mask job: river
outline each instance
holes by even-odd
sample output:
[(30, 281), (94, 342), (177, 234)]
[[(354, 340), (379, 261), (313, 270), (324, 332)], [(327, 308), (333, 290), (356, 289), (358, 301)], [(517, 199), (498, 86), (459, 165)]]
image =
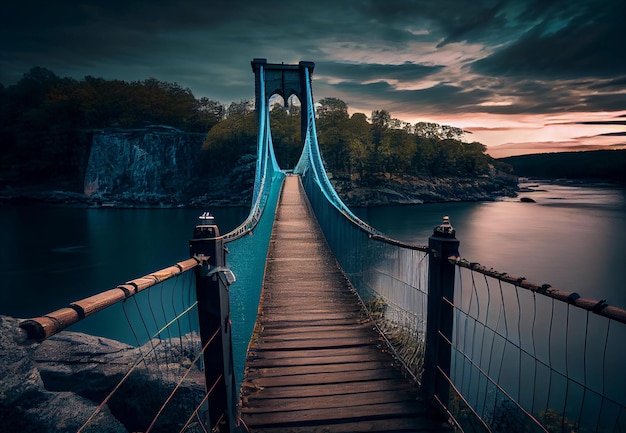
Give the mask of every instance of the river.
[[(537, 284), (548, 283), (559, 289), (578, 292), (583, 297), (606, 300), (611, 305), (626, 308), (626, 287), (623, 274), (624, 268), (621, 252), (626, 244), (626, 190), (609, 186), (535, 183), (520, 196), (534, 199), (536, 203), (523, 203), (518, 199), (471, 203), (451, 203), (354, 209), (356, 213), (372, 225), (392, 237), (407, 242), (425, 245), (434, 226), (440, 222), (443, 215), (449, 215), (460, 243), (460, 252), (463, 257), (514, 276), (523, 276)], [(200, 211), (196, 209), (96, 209), (31, 206), (0, 206), (1, 266), (0, 270), (1, 292), (0, 314), (23, 318), (38, 316), (65, 306), (70, 302), (86, 297), (188, 258), (188, 242)], [(258, 300), (258, 292), (248, 292), (241, 282), (249, 280), (244, 274), (249, 267), (238, 264), (238, 281), (230, 290), (233, 310), (233, 326), (251, 330)], [(248, 209), (236, 207), (211, 208), (223, 233), (237, 225), (247, 215)], [(125, 325), (93, 321), (71, 328), (131, 342), (122, 332)], [(235, 343), (236, 362), (241, 366), (248, 341), (241, 336)]]
[[(510, 275), (523, 277), (536, 284), (547, 283), (558, 289), (575, 292), (586, 298), (604, 299), (611, 305), (626, 308), (626, 291), (624, 259), (620, 254), (626, 245), (626, 189), (604, 185), (562, 184), (535, 182), (520, 184), (526, 191), (517, 198), (491, 202), (430, 204), (399, 207), (383, 207), (356, 209), (357, 215), (389, 236), (406, 242), (426, 245), (435, 225), (441, 221), (443, 215), (448, 215), (459, 239), (461, 256), (471, 261)], [(535, 203), (521, 202), (520, 197), (533, 199)]]

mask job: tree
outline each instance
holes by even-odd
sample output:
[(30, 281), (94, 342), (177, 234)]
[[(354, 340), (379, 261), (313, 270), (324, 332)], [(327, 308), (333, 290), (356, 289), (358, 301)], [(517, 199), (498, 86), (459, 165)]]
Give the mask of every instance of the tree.
[(282, 168), (288, 169), (292, 168), (296, 165), (302, 150), (300, 127), (300, 116), (287, 111), (283, 106), (276, 104), (270, 113), (270, 124), (273, 143), (276, 157), (279, 164)]
[(347, 104), (338, 98), (328, 97), (322, 99), (318, 102), (318, 106), (316, 110), (316, 113), (318, 117), (318, 125), (324, 127), (327, 125), (335, 125), (341, 122), (348, 120), (349, 117)]
[(366, 114), (360, 113), (354, 113), (349, 120), (346, 125), (347, 141), (348, 139), (349, 165), (348, 170), (350, 174), (362, 179), (366, 176), (367, 165), (373, 151), (373, 147), (371, 133), (371, 125), (367, 120)]
[(441, 139), (440, 129), (440, 125), (436, 123), (428, 122), (419, 122), (415, 124), (415, 134), (419, 137), (426, 138), (430, 138)]
[(460, 141), (462, 140), (465, 133), (463, 129), (447, 125), (441, 125), (441, 139), (452, 139)]
[(208, 133), (203, 145), (202, 149), (207, 152), (207, 158), (209, 161), (209, 168), (217, 174), (223, 174), (227, 173), (234, 167), (237, 160), (242, 156), (248, 154), (256, 154), (257, 132), (258, 127), (255, 114), (251, 112), (245, 114), (235, 115), (231, 115), (213, 127)]
[(347, 104), (343, 101), (337, 98), (323, 98), (319, 103), (316, 111), (318, 118), (317, 124), (318, 128), (318, 137), (322, 154), (329, 170), (335, 172), (345, 172), (349, 170), (349, 149), (348, 140), (346, 132), (346, 124), (349, 118)]
[(242, 100), (236, 102), (232, 102), (229, 106), (227, 110), (226, 115), (228, 117), (247, 114), (253, 112), (254, 110), (251, 100), (246, 100), (242, 99)]

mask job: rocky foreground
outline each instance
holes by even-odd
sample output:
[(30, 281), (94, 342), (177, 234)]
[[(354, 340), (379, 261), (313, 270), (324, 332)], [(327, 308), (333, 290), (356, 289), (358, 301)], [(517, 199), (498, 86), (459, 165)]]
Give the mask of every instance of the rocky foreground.
[[(20, 319), (0, 315), (0, 425), (2, 431), (47, 433), (76, 432), (94, 413), (102, 401), (138, 360), (140, 354), (149, 352), (153, 344), (138, 348), (117, 341), (74, 332), (64, 331), (41, 343), (21, 341), (19, 325)], [(191, 334), (180, 340), (162, 342), (146, 361), (140, 363), (124, 383), (82, 431), (119, 433), (144, 431), (195, 355), (192, 349), (198, 345), (198, 335)], [(196, 367), (191, 372), (174, 398), (160, 417), (154, 431), (178, 431), (204, 394), (204, 375)], [(201, 431), (199, 426), (191, 426), (187, 431)]]

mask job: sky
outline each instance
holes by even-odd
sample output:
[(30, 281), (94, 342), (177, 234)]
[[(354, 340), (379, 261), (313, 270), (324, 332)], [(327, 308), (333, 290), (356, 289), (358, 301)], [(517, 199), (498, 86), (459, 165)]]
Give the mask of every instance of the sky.
[(254, 76), (249, 62), (254, 58), (266, 58), (269, 63), (297, 64), (301, 60), (316, 62), (312, 78), (314, 100), (335, 96), (348, 104), (350, 113), (386, 109), (394, 117), (411, 123), (425, 121), (455, 126), (468, 131), (464, 140), (482, 142), (493, 157), (544, 152), (626, 148), (626, 0), (382, 0), (158, 0), (148, 1), (127, 0), (51, 1), (25, 0), (4, 3), (0, 17), (0, 81), (5, 87), (15, 83), (34, 66), (45, 67), (60, 76), (81, 79), (87, 76), (134, 81), (155, 78), (189, 88), (197, 98), (206, 97), (226, 103), (254, 98)]

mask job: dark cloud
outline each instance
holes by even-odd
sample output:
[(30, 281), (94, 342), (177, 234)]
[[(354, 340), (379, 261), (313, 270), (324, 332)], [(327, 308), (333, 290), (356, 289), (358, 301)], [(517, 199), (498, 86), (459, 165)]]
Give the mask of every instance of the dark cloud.
[(576, 122), (572, 122), (572, 124), (587, 125), (626, 125), (626, 121), (623, 121), (619, 120), (617, 121), (590, 121)]
[(598, 136), (616, 137), (622, 136), (626, 136), (626, 132), (614, 132), (610, 133), (606, 133), (600, 134)]
[(316, 68), (322, 76), (330, 76), (337, 79), (359, 83), (369, 82), (374, 80), (379, 81), (389, 80), (410, 81), (427, 77), (442, 70), (445, 66), (429, 66), (406, 62), (399, 65), (367, 63), (353, 63), (327, 62), (318, 62)]
[(378, 81), (367, 84), (361, 84), (353, 82), (343, 82), (333, 86), (345, 99), (350, 106), (356, 106), (360, 107), (369, 106), (373, 109), (386, 109), (392, 113), (401, 112), (406, 113), (411, 111), (428, 112), (435, 114), (446, 113), (462, 113), (474, 111), (473, 106), (479, 101), (487, 100), (491, 94), (487, 92), (476, 89), (468, 91), (461, 87), (445, 84), (441, 84), (422, 90), (398, 90), (392, 85), (385, 81)]
[(79, 79), (89, 75), (110, 79), (141, 80), (152, 77), (189, 87), (196, 96), (206, 96), (226, 102), (253, 97), (253, 78), (249, 60), (263, 56), (270, 62), (296, 63), (301, 60), (315, 61), (314, 86), (316, 98), (331, 96), (343, 98), (350, 106), (389, 109), (393, 114), (410, 112), (440, 114), (487, 113), (502, 115), (626, 110), (623, 91), (626, 80), (626, 26), (622, 22), (626, 14), (625, 0), (460, 0), (318, 0), (309, 2), (276, 0), (201, 0), (177, 1), (99, 0), (77, 1), (61, 0), (54, 2), (12, 2), (4, 5), (0, 20), (0, 84), (11, 85), (33, 66), (43, 66), (60, 75)]
[(626, 39), (626, 27), (623, 22), (626, 12), (626, 2), (618, 0), (602, 0), (591, 2), (581, 1), (577, 2), (541, 1), (541, 15), (538, 7), (539, 3), (532, 3), (520, 17), (537, 20), (519, 39), (510, 42), (490, 56), (476, 62), (471, 66), (474, 72), (492, 75), (526, 76), (530, 75), (543, 78), (610, 77), (616, 75), (623, 75), (626, 70), (626, 49), (624, 43)]

